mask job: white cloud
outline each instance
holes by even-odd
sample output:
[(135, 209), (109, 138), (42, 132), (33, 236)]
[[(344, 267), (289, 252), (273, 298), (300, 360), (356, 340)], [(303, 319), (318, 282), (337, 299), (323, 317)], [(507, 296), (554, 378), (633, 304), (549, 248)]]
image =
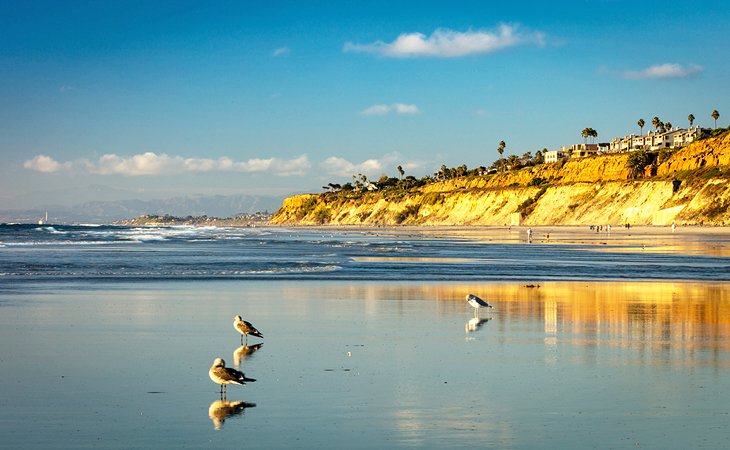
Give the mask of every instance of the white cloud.
[(420, 112), (419, 108), (416, 105), (410, 104), (395, 103), (392, 107), (397, 114), (404, 114), (408, 115), (419, 114)]
[(53, 172), (74, 167), (80, 170), (99, 175), (145, 176), (158, 175), (171, 175), (185, 173), (227, 172), (258, 173), (269, 173), (280, 176), (302, 175), (312, 166), (306, 155), (287, 160), (276, 158), (254, 158), (244, 161), (235, 161), (227, 157), (222, 157), (217, 159), (199, 158), (184, 158), (180, 156), (170, 156), (163, 153), (158, 155), (152, 151), (127, 157), (123, 157), (115, 154), (105, 154), (95, 161), (81, 160), (74, 162), (59, 163), (47, 156), (39, 155), (23, 164), (26, 169), (44, 172)]
[(327, 158), (321, 163), (321, 167), (325, 170), (328, 175), (348, 177), (360, 173), (367, 175), (369, 177), (378, 177), (389, 172), (392, 176), (396, 176), (396, 168), (399, 164), (407, 171), (420, 169), (423, 165), (423, 162), (413, 161), (404, 161), (400, 154), (396, 153), (389, 153), (378, 159), (369, 159), (358, 163), (354, 163), (341, 157), (333, 156)]
[(272, 56), (275, 57), (286, 56), (290, 54), (292, 50), (288, 47), (281, 47), (274, 49), (272, 52)]
[(421, 113), (420, 109), (414, 104), (393, 103), (394, 104), (377, 104), (369, 107), (360, 112), (361, 115), (367, 116), (386, 115), (392, 112), (401, 115), (413, 115)]
[(520, 45), (529, 44), (545, 45), (545, 33), (524, 30), (518, 25), (502, 24), (494, 30), (484, 30), (460, 32), (442, 28), (437, 29), (429, 36), (419, 33), (403, 33), (390, 43), (379, 41), (369, 44), (356, 44), (349, 42), (345, 44), (343, 50), (347, 52), (358, 52), (371, 53), (383, 56), (400, 58), (415, 57), (431, 57), (450, 58), (478, 54), (485, 54)]
[(361, 115), (369, 116), (378, 115), (385, 115), (389, 113), (391, 109), (389, 105), (381, 104), (376, 104), (378, 105), (373, 105), (369, 107), (362, 111), (361, 110)]
[(704, 70), (702, 66), (696, 65), (683, 66), (680, 64), (666, 63), (664, 64), (654, 65), (642, 70), (634, 71), (629, 70), (621, 73), (621, 77), (628, 79), (650, 79), (687, 78), (700, 74)]
[(23, 167), (27, 169), (45, 173), (52, 173), (70, 169), (71, 165), (70, 163), (60, 163), (56, 161), (51, 157), (44, 155), (37, 155), (32, 159), (24, 162)]

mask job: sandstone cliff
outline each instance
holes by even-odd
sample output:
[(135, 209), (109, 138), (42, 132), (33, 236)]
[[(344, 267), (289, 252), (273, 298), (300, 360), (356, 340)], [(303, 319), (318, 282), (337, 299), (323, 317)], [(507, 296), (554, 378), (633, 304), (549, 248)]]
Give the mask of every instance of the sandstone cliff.
[[(495, 175), (465, 177), (434, 183), (405, 192), (378, 192), (307, 194), (287, 198), (271, 222), (276, 224), (389, 225), (582, 225), (601, 224), (666, 225), (674, 222), (680, 225), (730, 225), (730, 132), (721, 136), (696, 142), (676, 152), (656, 167), (646, 169), (646, 178), (632, 180), (626, 165), (628, 154), (606, 155), (537, 166)], [(536, 179), (546, 180), (541, 186), (527, 186)]]

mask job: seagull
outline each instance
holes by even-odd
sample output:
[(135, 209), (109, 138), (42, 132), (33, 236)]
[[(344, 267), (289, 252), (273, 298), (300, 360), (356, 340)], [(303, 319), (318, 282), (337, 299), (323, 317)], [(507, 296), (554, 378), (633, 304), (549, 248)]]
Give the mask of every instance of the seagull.
[(243, 345), (243, 338), (245, 335), (247, 343), (247, 338), (248, 334), (262, 338), (264, 336), (249, 322), (242, 319), (240, 315), (234, 317), (233, 327), (241, 334), (241, 342)]
[(487, 307), (492, 309), (492, 305), (483, 300), (479, 297), (473, 294), (467, 294), (466, 297), (467, 302), (473, 307), (475, 312), (475, 316), (476, 316), (480, 308)]
[(209, 370), (209, 377), (213, 382), (221, 385), (221, 398), (225, 397), (226, 388), (228, 384), (234, 384), (243, 385), (247, 382), (253, 382), (257, 380), (251, 378), (247, 378), (243, 373), (232, 368), (225, 367), (225, 361), (220, 358), (216, 358), (213, 364)]

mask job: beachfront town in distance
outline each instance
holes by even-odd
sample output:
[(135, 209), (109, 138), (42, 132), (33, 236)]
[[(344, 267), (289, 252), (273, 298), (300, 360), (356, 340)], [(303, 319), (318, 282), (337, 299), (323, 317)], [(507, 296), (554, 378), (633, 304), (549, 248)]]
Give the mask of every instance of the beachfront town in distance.
[[(657, 117), (652, 118), (653, 131), (649, 130), (647, 134), (643, 134), (643, 128), (646, 124), (643, 119), (639, 119), (637, 124), (640, 128), (640, 134), (630, 134), (626, 136), (613, 138), (610, 142), (577, 144), (562, 147), (558, 150), (548, 150), (543, 152), (544, 162), (549, 163), (558, 161), (565, 158), (580, 158), (597, 154), (612, 153), (620, 153), (639, 150), (650, 151), (681, 148), (701, 137), (708, 135), (714, 130), (693, 125), (695, 117), (691, 114), (687, 117), (691, 126), (686, 129), (677, 127), (673, 128), (671, 123), (664, 123)], [(586, 128), (581, 132), (584, 139), (597, 137), (597, 132), (591, 128)], [(720, 115), (715, 109), (711, 116), (716, 122)]]

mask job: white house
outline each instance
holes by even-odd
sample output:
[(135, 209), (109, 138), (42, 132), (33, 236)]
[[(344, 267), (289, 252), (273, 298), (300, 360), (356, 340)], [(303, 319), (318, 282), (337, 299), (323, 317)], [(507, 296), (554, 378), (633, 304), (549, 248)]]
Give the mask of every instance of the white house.
[(692, 142), (698, 135), (707, 130), (697, 127), (687, 129), (681, 129), (677, 128), (663, 132), (655, 131), (650, 131), (645, 135), (636, 135), (632, 134), (622, 137), (617, 137), (611, 140), (609, 144), (609, 151), (612, 153), (617, 153), (638, 150), (656, 150), (664, 148), (677, 148), (685, 146)]
[(557, 161), (566, 157), (565, 153), (561, 150), (554, 150), (552, 151), (548, 151), (544, 152), (544, 162), (547, 163), (552, 163), (557, 162)]

